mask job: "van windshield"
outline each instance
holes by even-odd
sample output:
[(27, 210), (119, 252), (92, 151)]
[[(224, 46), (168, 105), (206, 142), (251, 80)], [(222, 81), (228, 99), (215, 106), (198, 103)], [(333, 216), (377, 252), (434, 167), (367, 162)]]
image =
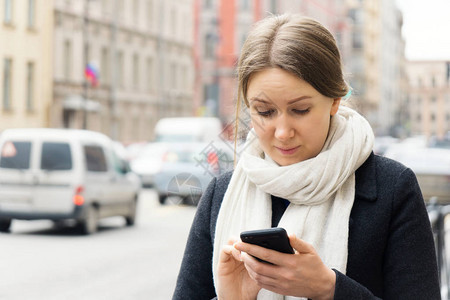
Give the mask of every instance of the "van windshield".
[(70, 146), (66, 143), (62, 143), (44, 142), (42, 146), (41, 165), (41, 169), (46, 170), (56, 171), (61, 170), (72, 170), (72, 158)]
[(30, 167), (31, 142), (27, 142), (23, 141), (20, 142), (16, 141), (8, 141), (4, 143), (1, 151), (0, 168), (19, 169), (29, 169)]

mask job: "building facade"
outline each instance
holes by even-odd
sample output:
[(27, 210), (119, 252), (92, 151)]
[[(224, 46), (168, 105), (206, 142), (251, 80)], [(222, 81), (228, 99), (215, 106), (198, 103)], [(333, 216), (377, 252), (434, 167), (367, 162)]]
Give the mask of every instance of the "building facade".
[(404, 106), (404, 110), (409, 115), (405, 116), (407, 128), (411, 135), (424, 135), (428, 137), (435, 136), (439, 138), (443, 138), (450, 132), (450, 61), (408, 61), (406, 66), (409, 83), (409, 88)]
[(52, 55), (53, 51), (51, 39), (53, 21), (52, 6), (52, 0), (4, 0), (0, 6), (0, 98), (0, 131), (11, 127), (49, 127), (48, 117), (52, 94)]
[(350, 85), (353, 89), (354, 105), (369, 121), (377, 135), (395, 134), (397, 129), (400, 125), (397, 118), (400, 104), (406, 91), (402, 82), (402, 74), (404, 74), (404, 50), (405, 44), (401, 34), (402, 24), (402, 15), (393, 2), (388, 0), (366, 0), (364, 1), (347, 1), (348, 16), (351, 21), (351, 49), (347, 58)]
[(194, 5), (195, 16), (194, 29), (195, 85), (195, 102), (198, 114), (218, 116), (226, 124), (232, 122), (235, 113), (234, 109), (237, 96), (237, 88), (236, 67), (240, 51), (249, 31), (254, 23), (270, 14), (299, 13), (312, 17), (320, 21), (333, 32), (343, 53), (343, 57), (349, 56), (348, 49), (350, 28), (347, 24), (346, 11), (340, 0), (323, 0), (319, 1), (305, 0), (195, 0)]
[[(194, 111), (193, 100), (193, 64), (192, 51), (193, 35), (192, 0), (135, 0), (131, 1), (119, 0), (55, 0), (54, 12), (55, 18), (54, 41), (54, 100), (49, 121), (52, 127), (86, 128), (106, 133), (113, 138), (126, 143), (151, 139), (153, 135), (153, 128), (159, 117), (192, 115)], [(93, 78), (86, 78), (86, 72), (93, 74)]]

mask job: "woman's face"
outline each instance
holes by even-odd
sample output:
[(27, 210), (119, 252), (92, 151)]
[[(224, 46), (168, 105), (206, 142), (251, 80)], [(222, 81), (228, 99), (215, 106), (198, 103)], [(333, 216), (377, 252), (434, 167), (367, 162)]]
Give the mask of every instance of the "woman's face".
[(288, 72), (278, 68), (268, 68), (253, 74), (249, 82), (247, 96), (250, 107), (252, 125), (259, 139), (264, 152), (270, 156), (278, 165), (284, 166), (300, 162), (314, 157), (320, 153), (328, 134), (330, 122), (330, 116), (334, 115), (338, 110), (340, 98), (334, 99), (326, 97), (321, 94), (309, 84)]

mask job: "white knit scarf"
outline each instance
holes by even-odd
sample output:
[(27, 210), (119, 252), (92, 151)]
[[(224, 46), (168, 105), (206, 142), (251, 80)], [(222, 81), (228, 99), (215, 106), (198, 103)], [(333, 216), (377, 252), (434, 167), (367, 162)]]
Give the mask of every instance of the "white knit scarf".
[[(234, 171), (220, 209), (216, 226), (213, 256), (213, 269), (214, 281), (217, 282), (217, 270), (220, 251), (230, 238), (238, 238), (241, 231), (267, 228), (271, 227), (272, 204), (271, 194), (291, 201), (277, 226), (287, 229), (288, 234), (293, 234), (314, 246), (326, 266), (336, 269), (345, 274), (346, 270), (348, 250), (348, 230), (349, 218), (355, 195), (355, 172), (369, 156), (372, 150), (374, 137), (370, 124), (355, 111), (342, 105), (337, 114), (331, 118), (329, 133), (322, 150), (316, 157), (289, 166), (279, 166), (264, 153), (253, 130), (248, 135), (244, 151)], [(300, 299), (293, 297), (287, 297), (262, 289), (259, 293), (257, 299)]]

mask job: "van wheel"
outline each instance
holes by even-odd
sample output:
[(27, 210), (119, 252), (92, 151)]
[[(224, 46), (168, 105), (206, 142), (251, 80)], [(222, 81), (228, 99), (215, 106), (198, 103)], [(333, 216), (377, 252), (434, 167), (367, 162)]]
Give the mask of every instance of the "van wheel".
[(82, 233), (88, 235), (97, 232), (98, 228), (98, 210), (95, 206), (91, 205), (92, 206), (88, 206), (86, 210), (84, 219), (80, 222), (80, 225)]
[(130, 210), (129, 215), (125, 218), (127, 227), (128, 226), (133, 226), (135, 223), (136, 214), (137, 202), (137, 198), (138, 197), (134, 198), (130, 204)]
[(11, 219), (0, 219), (0, 232), (9, 232), (10, 230), (10, 228), (12, 221)]

